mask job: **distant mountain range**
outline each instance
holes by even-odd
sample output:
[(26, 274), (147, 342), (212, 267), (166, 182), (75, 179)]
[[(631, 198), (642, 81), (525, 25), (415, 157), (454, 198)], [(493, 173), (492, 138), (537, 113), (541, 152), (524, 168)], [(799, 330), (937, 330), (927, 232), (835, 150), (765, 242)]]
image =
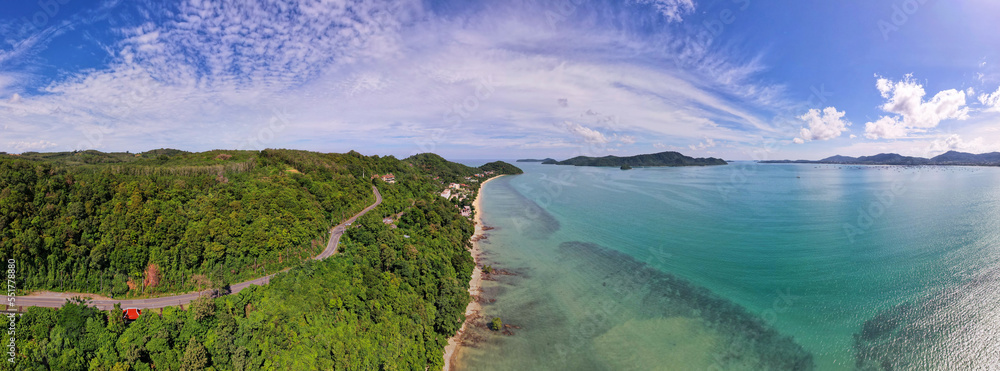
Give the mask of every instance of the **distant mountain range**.
[(675, 152), (660, 152), (662, 153), (647, 154), (625, 157), (612, 156), (596, 157), (579, 156), (562, 161), (557, 161), (549, 159), (541, 163), (544, 164), (569, 165), (580, 166), (596, 166), (621, 167), (627, 165), (633, 167), (662, 167), (727, 165), (727, 162), (721, 159), (713, 158), (694, 158)]
[(826, 158), (818, 161), (800, 160), (761, 161), (761, 163), (804, 163), (827, 164), (872, 165), (954, 165), (977, 166), (1000, 166), (1000, 152), (996, 152), (981, 154), (974, 154), (954, 151), (950, 151), (930, 159), (919, 157), (904, 156), (893, 153), (885, 153), (872, 156), (852, 157), (839, 155)]
[(519, 159), (515, 161), (518, 162), (536, 162), (557, 161), (551, 158), (547, 158), (545, 159)]

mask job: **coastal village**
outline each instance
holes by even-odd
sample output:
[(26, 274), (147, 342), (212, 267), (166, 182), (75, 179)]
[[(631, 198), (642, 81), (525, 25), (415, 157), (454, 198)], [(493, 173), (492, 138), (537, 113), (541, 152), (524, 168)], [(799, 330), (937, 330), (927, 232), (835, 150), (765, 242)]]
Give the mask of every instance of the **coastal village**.
[[(462, 216), (472, 220), (472, 207), (464, 202), (473, 198), (473, 194), (478, 190), (478, 184), (498, 175), (495, 171), (489, 170), (463, 177), (465, 183), (447, 183), (443, 181), (440, 182), (442, 189), (439, 195), (444, 198), (455, 201), (457, 203), (456, 207)], [(384, 175), (374, 174), (369, 179), (378, 179), (389, 184), (396, 184), (396, 178), (394, 174), (390, 173)], [(399, 219), (402, 216), (403, 212), (383, 218), (383, 223), (390, 225), (395, 228), (394, 221)], [(434, 180), (440, 180), (440, 177), (435, 177)]]

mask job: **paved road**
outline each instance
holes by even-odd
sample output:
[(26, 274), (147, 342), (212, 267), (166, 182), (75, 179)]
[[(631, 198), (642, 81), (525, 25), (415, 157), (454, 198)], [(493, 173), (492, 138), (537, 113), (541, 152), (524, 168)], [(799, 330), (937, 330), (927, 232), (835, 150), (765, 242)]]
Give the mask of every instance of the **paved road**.
[(375, 203), (369, 206), (343, 223), (336, 226), (332, 229), (332, 233), (327, 246), (328, 247), (313, 259), (320, 260), (328, 258), (336, 253), (340, 238), (346, 230), (346, 226), (352, 223), (357, 219), (376, 207), (382, 202), (382, 197), (376, 187), (372, 186), (373, 191), (376, 198)]
[[(115, 303), (120, 303), (122, 308), (154, 309), (163, 307), (184, 305), (204, 295), (210, 295), (211, 289), (199, 292), (163, 297), (142, 299), (120, 300), (114, 299), (90, 300), (90, 304), (102, 310), (112, 310)], [(331, 235), (326, 248), (313, 259), (320, 260), (325, 259), (335, 254), (341, 237), (345, 231), (347, 226), (379, 205), (382, 201), (382, 197), (376, 187), (372, 186), (376, 199), (375, 203), (369, 206), (343, 223), (336, 225), (331, 231)], [(22, 307), (32, 306), (57, 308), (62, 306), (73, 293), (48, 293), (43, 296), (22, 296), (16, 297), (16, 305)], [(252, 285), (266, 285), (275, 274), (271, 274), (263, 277), (231, 285), (231, 293), (235, 294)]]

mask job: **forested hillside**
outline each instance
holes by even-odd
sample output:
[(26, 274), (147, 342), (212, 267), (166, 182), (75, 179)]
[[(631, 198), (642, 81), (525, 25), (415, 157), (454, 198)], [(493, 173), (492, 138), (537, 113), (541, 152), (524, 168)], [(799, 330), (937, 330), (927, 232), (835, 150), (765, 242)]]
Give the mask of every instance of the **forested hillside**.
[[(474, 225), (459, 215), (454, 203), (438, 196), (443, 174), (426, 171), (406, 160), (355, 155), (326, 155), (294, 151), (267, 151), (259, 155), (260, 169), (294, 165), (300, 172), (324, 175), (392, 172), (397, 176), (395, 185), (372, 179), (384, 196), (383, 204), (354, 223), (341, 241), (341, 253), (323, 261), (309, 261), (275, 277), (268, 286), (246, 288), (240, 294), (200, 300), (184, 310), (173, 308), (148, 312), (126, 327), (121, 321), (119, 312), (104, 312), (70, 303), (60, 309), (30, 308), (18, 323), (17, 369), (91, 370), (259, 370), (287, 369), (404, 370), (441, 369), (445, 340), (459, 329), (469, 297), (466, 290), (474, 264), (467, 249)], [(304, 190), (319, 185), (302, 182)], [(388, 225), (383, 218), (392, 218)]]
[(520, 174), (524, 171), (515, 166), (505, 162), (501, 161), (495, 161), (483, 165), (478, 168), (484, 171), (493, 171), (499, 174)]
[[(110, 161), (120, 157), (90, 152), (54, 155), (42, 160), (5, 156), (0, 160), (0, 245), (5, 257), (17, 259), (21, 288), (127, 295), (180, 291), (213, 285), (218, 286), (295, 264), (323, 249), (329, 227), (343, 216), (353, 214), (374, 200), (366, 180), (353, 175), (345, 163), (348, 155), (326, 161), (326, 166), (312, 167), (309, 159), (320, 155), (271, 150), (259, 152), (216, 151), (194, 154), (176, 151), (149, 157), (139, 156), (130, 161)], [(81, 164), (69, 161), (77, 157), (84, 159)]]
[[(20, 156), (0, 155), (0, 249), (4, 257), (18, 260), (20, 289), (98, 293), (117, 297), (161, 294), (224, 285), (264, 275), (294, 265), (320, 252), (326, 244), (329, 228), (375, 201), (370, 186), (372, 173), (395, 172), (400, 182), (431, 177), (429, 172), (391, 157), (363, 156), (357, 153), (327, 154), (291, 150), (186, 152), (174, 150), (157, 150), (139, 154), (105, 153), (90, 151), (71, 153), (27, 153)], [(423, 180), (421, 192), (433, 192), (433, 183)], [(468, 175), (476, 170), (455, 164)], [(439, 174), (464, 174), (452, 168)]]
[(690, 166), (702, 166), (727, 165), (726, 161), (716, 158), (695, 158), (687, 156), (677, 152), (668, 151), (651, 154), (644, 154), (624, 157), (612, 156), (595, 157), (579, 156), (562, 161), (543, 161), (542, 164), (570, 165), (579, 166), (607, 166), (618, 167), (627, 165), (631, 167)]

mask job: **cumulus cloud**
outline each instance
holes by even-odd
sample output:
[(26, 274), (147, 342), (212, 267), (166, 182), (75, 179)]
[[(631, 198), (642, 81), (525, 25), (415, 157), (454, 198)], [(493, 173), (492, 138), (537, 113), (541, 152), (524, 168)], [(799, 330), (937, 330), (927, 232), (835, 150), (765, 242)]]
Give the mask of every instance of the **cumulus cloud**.
[(912, 131), (895, 117), (889, 116), (882, 116), (878, 121), (866, 123), (865, 132), (866, 138), (873, 139), (877, 139), (881, 138), (888, 139), (902, 138), (907, 136)]
[(848, 121), (842, 119), (846, 115), (846, 111), (839, 111), (834, 107), (827, 107), (822, 111), (815, 109), (811, 109), (805, 114), (798, 118), (804, 122), (809, 126), (801, 128), (799, 137), (800, 141), (795, 141), (795, 143), (804, 143), (805, 141), (820, 140), (829, 140), (839, 137), (842, 133), (848, 131), (847, 127), (852, 124)]
[(940, 154), (948, 151), (979, 152), (982, 148), (985, 140), (981, 137), (978, 137), (970, 141), (965, 141), (957, 134), (952, 134), (944, 138), (937, 139), (930, 145), (930, 152), (934, 154)]
[(609, 142), (608, 138), (598, 131), (588, 128), (576, 123), (568, 121), (564, 121), (562, 125), (564, 129), (579, 140), (591, 144), (596, 144), (607, 143)]
[(985, 111), (990, 112), (1000, 112), (1000, 88), (998, 88), (996, 92), (988, 94), (986, 93), (981, 94), (977, 99), (986, 107)]
[(886, 138), (903, 138), (914, 132), (924, 132), (937, 126), (942, 121), (948, 119), (964, 120), (969, 118), (969, 109), (966, 105), (966, 92), (954, 89), (945, 90), (937, 93), (928, 101), (923, 100), (927, 94), (922, 85), (913, 80), (912, 75), (907, 74), (902, 81), (895, 82), (885, 78), (879, 77), (876, 82), (876, 86), (882, 97), (888, 100), (880, 108), (891, 115), (881, 116), (878, 121), (866, 123), (866, 137), (871, 139)]

